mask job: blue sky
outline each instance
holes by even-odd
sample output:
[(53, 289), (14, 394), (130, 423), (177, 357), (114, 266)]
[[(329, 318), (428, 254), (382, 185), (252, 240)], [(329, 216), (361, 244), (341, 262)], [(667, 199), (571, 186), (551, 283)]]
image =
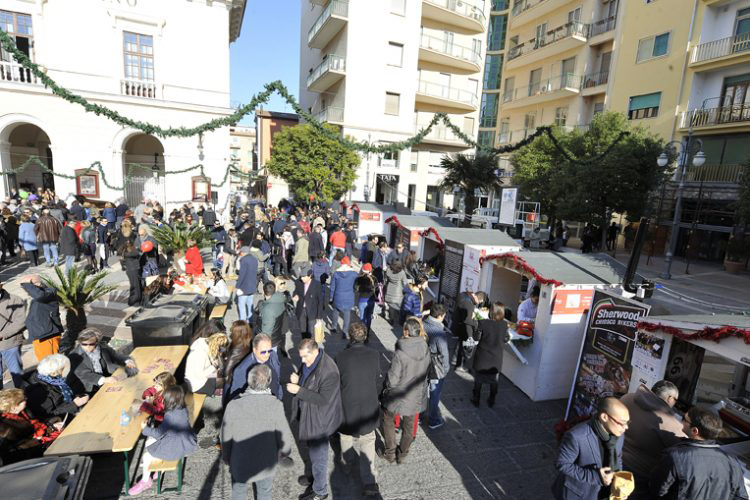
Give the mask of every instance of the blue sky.
[[(299, 87), (299, 72), (300, 0), (248, 0), (240, 37), (230, 46), (231, 66), (231, 101), (234, 108), (238, 103), (245, 104), (256, 94), (263, 90), (263, 85), (279, 79), (297, 99)], [(265, 109), (275, 111), (294, 112), (279, 95), (274, 94)], [(252, 126), (252, 118), (247, 118), (241, 122)]]

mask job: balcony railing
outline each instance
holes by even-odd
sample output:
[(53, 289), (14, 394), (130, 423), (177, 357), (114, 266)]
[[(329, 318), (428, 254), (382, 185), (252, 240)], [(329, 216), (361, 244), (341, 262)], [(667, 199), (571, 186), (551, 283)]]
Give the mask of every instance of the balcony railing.
[(601, 85), (607, 84), (609, 76), (609, 71), (604, 71), (597, 73), (589, 74), (584, 76), (582, 89), (594, 87)]
[(698, 109), (682, 112), (681, 119), (681, 128), (700, 128), (726, 124), (750, 122), (750, 105), (737, 104), (737, 105), (724, 106), (714, 108)]
[(348, 2), (339, 0), (331, 0), (318, 18), (308, 32), (308, 44), (320, 30), (328, 19), (333, 15), (336, 15), (342, 17), (348, 17)]
[(536, 132), (536, 128), (528, 128), (524, 129), (513, 130), (510, 134), (510, 142), (515, 143), (525, 139)]
[(688, 166), (685, 176), (685, 180), (691, 182), (739, 183), (745, 166), (741, 164), (728, 164), (724, 165), (716, 164), (705, 164), (700, 167), (696, 167), (692, 165)]
[(616, 25), (616, 16), (612, 16), (593, 23), (591, 26), (590, 38), (598, 35), (615, 29)]
[(33, 85), (40, 85), (41, 83), (35, 75), (30, 70), (15, 62), (0, 61), (0, 80)]
[(149, 98), (153, 99), (156, 98), (157, 88), (156, 84), (152, 81), (146, 81), (130, 79), (123, 79), (121, 82), (121, 94), (123, 95), (135, 97)]
[(322, 110), (315, 114), (315, 119), (320, 122), (339, 123), (343, 122), (344, 118), (344, 108), (336, 107), (329, 107)]
[(507, 92), (503, 93), (503, 102), (507, 102), (524, 98), (531, 97), (543, 94), (551, 93), (565, 89), (580, 89), (582, 80), (580, 76), (572, 74), (565, 74), (560, 76), (542, 81), (530, 83), (528, 86), (519, 87)]
[(426, 34), (422, 34), (420, 47), (426, 49), (442, 53), (451, 57), (467, 61), (481, 67), (481, 54), (474, 49), (457, 44), (445, 39)]
[(750, 33), (745, 33), (705, 43), (699, 45), (693, 48), (691, 56), (691, 63), (695, 63), (715, 59), (750, 50)]
[(418, 86), (417, 93), (453, 101), (458, 101), (472, 106), (477, 108), (478, 99), (476, 94), (466, 90), (431, 82), (425, 81), (420, 79), (418, 82)]
[(306, 80), (306, 86), (308, 87), (325, 73), (329, 71), (334, 71), (345, 72), (345, 57), (333, 54), (329, 54), (308, 76)]
[(477, 21), (484, 25), (485, 20), (485, 16), (482, 9), (468, 2), (460, 0), (425, 0), (426, 2), (456, 13), (464, 17), (468, 17)]
[(518, 0), (514, 5), (512, 11), (512, 16), (516, 16), (548, 0)]
[(523, 43), (509, 49), (508, 56), (509, 61), (521, 56), (550, 45), (570, 37), (577, 36), (582, 37), (587, 39), (590, 31), (590, 25), (585, 23), (577, 22), (570, 22), (546, 33), (543, 37), (531, 39), (529, 42)]
[[(465, 144), (462, 139), (453, 132), (450, 128), (443, 124), (440, 123), (433, 125), (430, 131), (425, 137), (425, 141), (435, 140), (443, 142), (451, 142)], [(430, 122), (421, 120), (419, 121), (415, 121), (414, 129), (415, 133), (428, 126)], [(473, 134), (473, 130), (469, 131), (464, 130), (464, 133), (471, 136)]]
[(498, 143), (501, 144), (506, 144), (510, 142), (510, 138), (511, 134), (509, 131), (503, 131), (505, 132), (500, 132), (498, 136)]

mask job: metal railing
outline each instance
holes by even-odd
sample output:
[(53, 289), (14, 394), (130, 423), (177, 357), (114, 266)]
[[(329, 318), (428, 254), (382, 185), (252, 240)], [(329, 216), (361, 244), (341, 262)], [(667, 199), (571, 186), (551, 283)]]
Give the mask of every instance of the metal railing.
[(527, 128), (525, 129), (521, 129), (515, 130), (510, 133), (510, 142), (515, 143), (520, 141), (535, 133), (537, 128)]
[(516, 16), (548, 0), (535, 0), (537, 1), (529, 0), (518, 0), (514, 5), (511, 13), (513, 17)]
[(531, 82), (526, 86), (516, 88), (503, 94), (503, 102), (507, 102), (511, 101), (559, 91), (565, 89), (575, 89), (576, 91), (580, 89), (582, 80), (580, 76), (568, 73), (557, 77), (544, 80), (537, 82)]
[(582, 89), (594, 87), (601, 85), (607, 84), (609, 76), (609, 71), (603, 71), (598, 73), (588, 74), (584, 76), (583, 81)]
[[(425, 139), (437, 140), (450, 142), (454, 142), (463, 144), (463, 140), (459, 137), (449, 128), (445, 125), (441, 124), (435, 124), (430, 131), (425, 137)], [(417, 132), (429, 125), (430, 121), (428, 120), (417, 120), (415, 122), (414, 131)], [(469, 135), (473, 135), (473, 131), (470, 133), (463, 131)]]
[(0, 80), (33, 85), (40, 85), (41, 83), (35, 75), (30, 70), (15, 62), (0, 61)]
[(591, 27), (590, 38), (598, 35), (615, 29), (616, 25), (616, 16), (610, 16), (610, 17), (600, 20), (596, 22), (592, 23)]
[(451, 57), (464, 60), (481, 67), (481, 54), (471, 48), (456, 44), (451, 41), (441, 38), (425, 34), (421, 34), (421, 40), (420, 47), (426, 49), (431, 50), (445, 54)]
[(501, 144), (506, 144), (510, 142), (511, 133), (508, 131), (504, 132), (499, 133), (498, 138), (498, 143)]
[(510, 48), (507, 56), (509, 61), (521, 56), (550, 45), (570, 37), (577, 36), (582, 37), (587, 39), (590, 31), (590, 25), (585, 23), (577, 22), (569, 22), (553, 30), (546, 32), (542, 38), (534, 38), (529, 41)]
[(306, 86), (308, 87), (325, 73), (329, 71), (336, 71), (345, 72), (345, 57), (333, 54), (329, 54), (308, 76), (306, 80)]
[(476, 94), (466, 90), (431, 82), (425, 81), (420, 79), (418, 82), (418, 86), (417, 93), (449, 100), (462, 102), (470, 105), (474, 107), (478, 106), (478, 98)]
[(742, 164), (705, 164), (700, 167), (696, 167), (693, 165), (689, 165), (685, 174), (685, 180), (691, 182), (739, 183), (744, 169)]
[(452, 11), (464, 17), (473, 19), (484, 25), (485, 20), (485, 16), (482, 9), (468, 2), (460, 0), (424, 0), (428, 3), (435, 5), (444, 9)]
[(691, 63), (700, 62), (719, 58), (733, 54), (750, 50), (750, 33), (745, 33), (701, 44), (694, 47), (691, 54)]
[(697, 109), (686, 111), (681, 113), (680, 128), (700, 128), (718, 125), (745, 122), (750, 122), (750, 104), (739, 104), (712, 108)]
[(320, 122), (331, 122), (339, 123), (343, 122), (344, 118), (344, 108), (336, 107), (332, 107), (330, 106), (325, 109), (321, 110), (315, 114), (315, 119)]
[(317, 19), (308, 32), (308, 44), (314, 38), (326, 22), (331, 16), (336, 15), (342, 17), (348, 17), (348, 1), (336, 0), (331, 0)]
[(121, 82), (121, 94), (128, 96), (148, 98), (156, 98), (157, 88), (156, 84), (152, 81), (147, 81), (128, 79), (123, 79)]

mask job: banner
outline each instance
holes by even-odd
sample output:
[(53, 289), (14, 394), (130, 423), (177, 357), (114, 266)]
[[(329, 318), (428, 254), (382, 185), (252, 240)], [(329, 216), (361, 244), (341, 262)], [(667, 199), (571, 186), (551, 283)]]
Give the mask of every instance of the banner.
[(650, 306), (600, 290), (595, 290), (589, 315), (578, 365), (566, 412), (566, 419), (575, 416), (586, 416), (595, 412), (600, 399), (611, 396), (619, 397), (628, 392), (633, 369), (632, 360), (637, 338), (637, 325), (640, 319), (648, 314)]
[(515, 226), (515, 213), (518, 188), (504, 188), (502, 191), (498, 224)]

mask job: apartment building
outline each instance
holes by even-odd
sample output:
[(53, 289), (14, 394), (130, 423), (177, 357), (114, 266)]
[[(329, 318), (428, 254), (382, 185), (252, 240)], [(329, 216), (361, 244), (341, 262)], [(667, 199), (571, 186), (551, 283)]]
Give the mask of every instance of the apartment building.
[[(41, 0), (4, 0), (0, 5), (0, 28), (15, 39), (16, 45), (60, 84), (94, 103), (105, 105), (128, 117), (165, 126), (194, 126), (232, 113), (229, 100), (229, 44), (239, 36), (245, 9), (245, 0), (219, 0), (211, 2), (193, 2), (182, 0), (77, 0), (75, 9), (67, 2), (49, 2)], [(80, 194), (96, 200), (114, 200), (124, 195), (132, 206), (148, 196), (170, 206), (192, 200), (225, 199), (230, 185), (212, 189), (209, 181), (222, 182), (229, 160), (229, 128), (190, 138), (159, 138), (120, 126), (53, 95), (34, 75), (13, 61), (9, 53), (0, 52), (0, 159), (5, 172), (22, 164), (31, 156), (39, 156), (51, 170), (71, 175), (100, 160), (110, 186), (125, 186), (125, 192), (108, 187), (97, 171), (75, 180), (56, 177), (35, 166), (4, 178), (0, 183), (0, 196), (12, 187), (53, 188), (61, 198)], [(183, 169), (202, 163), (208, 180), (195, 171), (169, 176), (166, 190), (165, 172)], [(124, 183), (125, 175), (136, 164), (131, 181)], [(187, 65), (186, 54), (196, 63)]]
[(501, 99), (501, 89), (503, 70), (503, 66), (506, 56), (507, 27), (511, 0), (492, 0), (486, 48), (485, 65), (483, 76), (483, 90), (480, 110), (479, 127), (477, 141), (481, 146), (495, 147), (498, 134), (498, 115)]
[(274, 136), (285, 128), (298, 125), (300, 120), (298, 114), (269, 111), (260, 109), (255, 112), (256, 151), (258, 170), (261, 179), (251, 185), (251, 194), (265, 197), (269, 205), (276, 205), (283, 199), (289, 197), (289, 186), (285, 180), (269, 174), (265, 167), (272, 157)]
[[(319, 119), (340, 126), (344, 135), (375, 144), (383, 144), (405, 140), (426, 126), (437, 111), (449, 113), (451, 121), (470, 137), (477, 136), (485, 45), (491, 4), (490, 0), (387, 0), (375, 1), (303, 0), (301, 4), (301, 26), (300, 95), (301, 104)], [(438, 124), (419, 145), (392, 155), (364, 155), (351, 198), (387, 203), (400, 202), (419, 210), (435, 210), (452, 204), (453, 193), (444, 193), (438, 186), (442, 177), (440, 161), (445, 154), (468, 151), (465, 143), (444, 125)]]
[[(256, 129), (253, 127), (249, 127), (237, 125), (230, 127), (230, 158), (241, 172), (247, 174), (252, 174), (257, 173), (258, 167), (256, 152)], [(247, 186), (247, 178), (236, 175), (232, 175), (230, 179), (232, 186), (232, 190), (239, 190)]]

